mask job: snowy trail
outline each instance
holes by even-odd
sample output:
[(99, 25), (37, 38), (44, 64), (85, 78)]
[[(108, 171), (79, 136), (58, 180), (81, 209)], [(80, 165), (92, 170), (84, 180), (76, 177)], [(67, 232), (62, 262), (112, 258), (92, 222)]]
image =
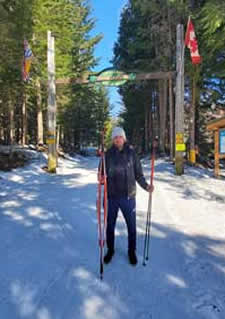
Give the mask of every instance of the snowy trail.
[[(0, 223), (1, 227), (0, 238), (1, 265), (0, 278), (0, 319), (129, 319), (225, 319), (225, 181), (216, 180), (203, 170), (188, 168), (183, 178), (174, 176), (172, 165), (162, 160), (156, 161), (155, 189), (153, 201), (152, 228), (150, 250), (150, 261), (147, 267), (142, 267), (142, 259), (148, 194), (138, 187), (137, 202), (138, 251), (139, 263), (135, 268), (128, 264), (127, 255), (127, 235), (124, 221), (120, 214), (116, 231), (116, 253), (111, 264), (105, 267), (103, 283), (99, 279), (99, 263), (97, 241), (96, 206), (96, 170), (98, 158), (83, 159), (78, 157), (73, 159), (61, 160), (57, 175), (48, 175), (39, 168), (40, 162), (33, 163), (25, 168), (2, 174), (0, 193)], [(145, 174), (149, 176), (149, 163), (144, 160)]]

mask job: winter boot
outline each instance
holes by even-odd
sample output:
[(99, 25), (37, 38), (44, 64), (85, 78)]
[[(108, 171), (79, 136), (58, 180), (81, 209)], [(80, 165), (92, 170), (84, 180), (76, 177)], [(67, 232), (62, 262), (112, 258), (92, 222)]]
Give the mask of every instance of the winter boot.
[(129, 261), (131, 265), (135, 266), (138, 262), (136, 254), (134, 250), (130, 250), (132, 251), (128, 251)]
[(108, 249), (107, 253), (104, 257), (104, 263), (107, 264), (111, 262), (109, 261), (111, 261), (114, 254), (115, 253), (114, 250)]

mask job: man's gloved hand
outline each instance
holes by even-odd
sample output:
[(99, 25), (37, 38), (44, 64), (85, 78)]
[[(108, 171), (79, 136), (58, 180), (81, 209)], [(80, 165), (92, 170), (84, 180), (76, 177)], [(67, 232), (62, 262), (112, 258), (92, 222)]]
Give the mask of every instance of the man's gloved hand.
[(104, 175), (103, 177), (99, 171), (98, 176), (98, 183), (99, 181), (101, 185), (104, 185)]
[(153, 192), (154, 190), (154, 186), (152, 185), (153, 186), (149, 185), (147, 187), (147, 191), (149, 192)]

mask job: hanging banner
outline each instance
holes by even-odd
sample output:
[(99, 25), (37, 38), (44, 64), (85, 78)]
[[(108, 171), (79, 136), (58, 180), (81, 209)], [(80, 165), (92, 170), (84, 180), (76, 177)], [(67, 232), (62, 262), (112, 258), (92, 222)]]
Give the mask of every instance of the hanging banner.
[(31, 50), (27, 40), (24, 40), (24, 53), (22, 69), (22, 77), (24, 82), (27, 82), (29, 79), (30, 70), (33, 56), (32, 50)]

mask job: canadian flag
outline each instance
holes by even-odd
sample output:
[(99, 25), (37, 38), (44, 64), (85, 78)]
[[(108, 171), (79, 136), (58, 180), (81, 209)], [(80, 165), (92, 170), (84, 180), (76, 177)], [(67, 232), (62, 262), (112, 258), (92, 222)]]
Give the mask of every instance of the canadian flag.
[(185, 46), (187, 46), (190, 50), (192, 62), (193, 64), (197, 64), (201, 63), (202, 59), (199, 53), (198, 48), (198, 43), (195, 35), (194, 26), (190, 18), (189, 18), (186, 32), (185, 41)]

